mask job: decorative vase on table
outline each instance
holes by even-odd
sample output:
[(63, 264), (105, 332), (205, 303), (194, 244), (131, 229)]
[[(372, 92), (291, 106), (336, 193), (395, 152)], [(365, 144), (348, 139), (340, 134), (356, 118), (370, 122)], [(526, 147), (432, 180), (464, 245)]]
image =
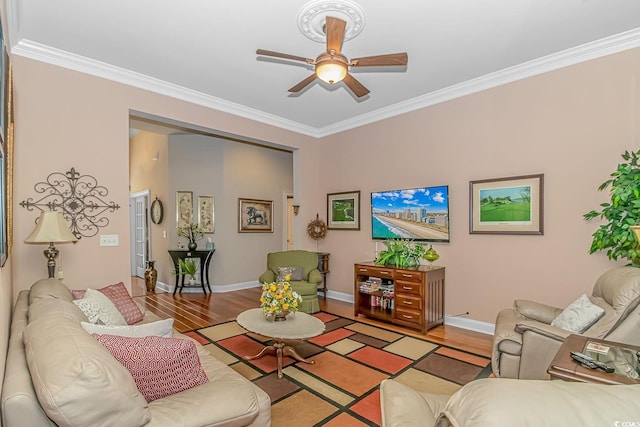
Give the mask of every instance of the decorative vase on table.
[(277, 322), (283, 321), (287, 320), (287, 316), (289, 313), (289, 311), (285, 311), (279, 311), (275, 313), (274, 318), (273, 320)]
[(429, 262), (429, 269), (433, 268), (433, 262), (439, 259), (439, 255), (436, 251), (436, 250), (432, 248), (431, 244), (428, 250), (427, 250), (423, 256), (423, 258)]
[(157, 275), (158, 275), (157, 271), (154, 267), (155, 261), (147, 261), (147, 268), (145, 271), (144, 275), (147, 292), (155, 292), (157, 281)]
[(195, 251), (197, 248), (197, 243), (194, 241), (190, 241), (188, 244), (188, 249), (191, 251)]

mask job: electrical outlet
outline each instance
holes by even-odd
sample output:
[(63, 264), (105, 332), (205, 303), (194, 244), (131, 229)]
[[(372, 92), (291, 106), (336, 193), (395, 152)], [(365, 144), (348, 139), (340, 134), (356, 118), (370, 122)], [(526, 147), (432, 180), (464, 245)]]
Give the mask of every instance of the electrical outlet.
[(100, 235), (100, 246), (118, 246), (119, 244), (119, 235)]

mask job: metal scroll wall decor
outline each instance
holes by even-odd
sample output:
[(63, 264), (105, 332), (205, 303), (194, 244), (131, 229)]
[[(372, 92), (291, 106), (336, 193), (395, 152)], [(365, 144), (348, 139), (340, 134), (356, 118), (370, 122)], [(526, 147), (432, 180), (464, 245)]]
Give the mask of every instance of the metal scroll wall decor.
[(49, 174), (45, 182), (35, 183), (34, 190), (42, 195), (39, 199), (29, 198), (19, 204), (30, 211), (37, 209), (41, 211), (48, 210), (61, 210), (64, 217), (70, 224), (70, 230), (79, 240), (83, 237), (92, 237), (99, 233), (99, 229), (109, 224), (109, 219), (104, 215), (108, 212), (114, 212), (121, 207), (114, 202), (107, 202), (103, 199), (109, 194), (107, 188), (98, 184), (97, 179), (90, 175), (81, 175), (72, 167), (67, 173), (55, 172)]

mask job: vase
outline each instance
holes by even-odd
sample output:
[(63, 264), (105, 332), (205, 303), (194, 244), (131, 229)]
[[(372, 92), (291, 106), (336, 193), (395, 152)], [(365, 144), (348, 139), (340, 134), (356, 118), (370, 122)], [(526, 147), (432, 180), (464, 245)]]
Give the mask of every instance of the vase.
[(155, 288), (157, 283), (157, 275), (158, 275), (157, 271), (154, 267), (155, 261), (147, 261), (147, 268), (145, 271), (144, 275), (147, 292), (155, 292)]
[(277, 312), (276, 312), (274, 317), (274, 321), (278, 322), (287, 320), (286, 317), (289, 313), (289, 311), (279, 311)]
[(191, 251), (195, 251), (197, 248), (197, 243), (194, 241), (190, 241), (188, 244), (188, 249)]

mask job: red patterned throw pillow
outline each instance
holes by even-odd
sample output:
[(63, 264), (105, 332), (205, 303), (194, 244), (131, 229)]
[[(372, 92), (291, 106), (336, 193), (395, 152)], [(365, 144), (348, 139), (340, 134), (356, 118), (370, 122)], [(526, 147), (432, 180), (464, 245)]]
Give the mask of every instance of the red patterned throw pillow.
[[(124, 284), (121, 282), (116, 284), (105, 287), (98, 290), (108, 297), (122, 315), (129, 326), (144, 319), (144, 315), (129, 294)], [(71, 290), (74, 300), (83, 298), (86, 291), (84, 290)]]
[(180, 392), (197, 386), (206, 383), (208, 379), (200, 363), (195, 345), (191, 340), (172, 338), (164, 338), (152, 336), (141, 338), (133, 338), (111, 335), (106, 335), (92, 334), (131, 374), (139, 390), (148, 402)]

